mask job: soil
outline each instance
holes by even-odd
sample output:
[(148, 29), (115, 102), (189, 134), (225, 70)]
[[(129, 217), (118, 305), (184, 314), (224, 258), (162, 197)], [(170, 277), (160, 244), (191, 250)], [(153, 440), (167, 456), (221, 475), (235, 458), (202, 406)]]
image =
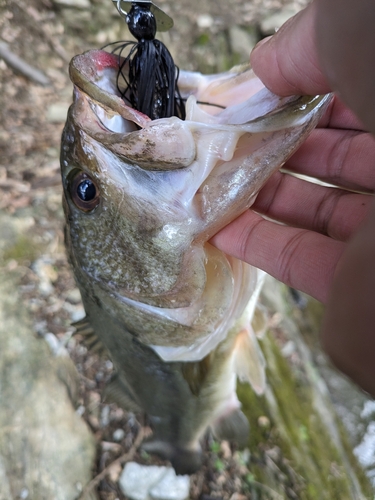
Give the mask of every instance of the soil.
[[(16, 71), (0, 59), (0, 209), (16, 219), (28, 219), (28, 229), (5, 250), (4, 265), (9, 270), (18, 268), (22, 277), (21, 288), (23, 304), (32, 314), (36, 334), (44, 336), (52, 332), (60, 346), (67, 348), (80, 374), (81, 391), (76, 406), (97, 438), (98, 450), (94, 476), (129, 449), (141, 425), (147, 427), (147, 422), (115, 406), (101, 403), (101, 391), (113, 372), (111, 362), (88, 352), (78, 337), (72, 337), (71, 322), (80, 318), (84, 313), (64, 249), (59, 164), (60, 138), (68, 107), (71, 101), (72, 89), (68, 74), (68, 63), (73, 55), (128, 37), (124, 23), (109, 0), (76, 1), (60, 0), (54, 3), (49, 0), (1, 0), (0, 5), (0, 40), (7, 43), (10, 50), (24, 61), (43, 72), (51, 83), (46, 86), (37, 84)], [(279, 0), (256, 0), (244, 2), (240, 0), (197, 0), (185, 1), (159, 0), (158, 4), (175, 19), (175, 27), (163, 36), (179, 66), (189, 70), (214, 71), (226, 69), (244, 56), (233, 51), (233, 28), (239, 24), (245, 34), (260, 37), (260, 22), (266, 15), (283, 7), (287, 2)], [(218, 443), (207, 437), (205, 443), (204, 466), (191, 480), (191, 500), (240, 500), (259, 497), (249, 493), (249, 470), (244, 464), (244, 456), (227, 443)], [(116, 467), (97, 487), (98, 497), (103, 500), (125, 499), (116, 482), (121, 471)], [(139, 462), (151, 464), (163, 462), (139, 451), (134, 458)], [(301, 8), (306, 1), (287, 3), (294, 8)]]

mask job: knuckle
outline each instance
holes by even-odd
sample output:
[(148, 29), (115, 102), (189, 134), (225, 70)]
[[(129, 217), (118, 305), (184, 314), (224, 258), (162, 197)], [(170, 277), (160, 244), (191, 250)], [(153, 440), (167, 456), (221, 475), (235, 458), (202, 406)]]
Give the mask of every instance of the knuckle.
[(348, 159), (353, 137), (352, 135), (350, 136), (340, 134), (339, 138), (331, 149), (330, 153), (327, 160), (328, 170), (328, 176), (335, 184), (335, 182), (339, 184), (343, 174), (344, 169)]
[(251, 253), (253, 246), (253, 240), (258, 229), (261, 223), (264, 222), (262, 217), (259, 216), (259, 219), (254, 222), (253, 224), (249, 224), (244, 227), (242, 232), (239, 238), (238, 244), (239, 256), (240, 259), (249, 262), (251, 259)]
[(330, 229), (330, 224), (336, 206), (341, 195), (339, 191), (332, 188), (324, 194), (317, 207), (313, 222), (313, 226), (322, 234), (329, 235)]
[(277, 261), (277, 268), (279, 271), (280, 280), (290, 286), (295, 286), (294, 279), (294, 275), (295, 263), (299, 260), (301, 255), (302, 255), (305, 244), (305, 238), (308, 231), (302, 230), (298, 230), (294, 236), (290, 238), (286, 244), (281, 248)]

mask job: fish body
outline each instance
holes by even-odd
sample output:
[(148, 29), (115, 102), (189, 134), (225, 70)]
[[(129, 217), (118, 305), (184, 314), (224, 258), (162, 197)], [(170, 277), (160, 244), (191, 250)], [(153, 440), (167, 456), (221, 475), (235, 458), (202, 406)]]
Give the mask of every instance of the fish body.
[(125, 104), (116, 87), (118, 58), (103, 51), (91, 51), (74, 58), (70, 65), (70, 75), (75, 87), (74, 97), (62, 138), (61, 156), (67, 248), (86, 311), (86, 318), (78, 326), (78, 330), (92, 332), (108, 352), (117, 372), (107, 389), (107, 396), (129, 410), (148, 414), (154, 435), (144, 448), (170, 459), (178, 473), (193, 473), (200, 465), (200, 439), (209, 426), (217, 435), (246, 444), (248, 424), (240, 409), (235, 390), (237, 376), (249, 381), (259, 394), (264, 390), (264, 360), (251, 327), (251, 321), (262, 277), (260, 271), (223, 253), (210, 245), (209, 240), (215, 233), (251, 206), (260, 188), (297, 148), (316, 124), (329, 100), (328, 96), (278, 98), (265, 89), (249, 68), (242, 67), (217, 76), (204, 76), (198, 73), (180, 71), (179, 87), (186, 100), (186, 120), (175, 117), (153, 120)]

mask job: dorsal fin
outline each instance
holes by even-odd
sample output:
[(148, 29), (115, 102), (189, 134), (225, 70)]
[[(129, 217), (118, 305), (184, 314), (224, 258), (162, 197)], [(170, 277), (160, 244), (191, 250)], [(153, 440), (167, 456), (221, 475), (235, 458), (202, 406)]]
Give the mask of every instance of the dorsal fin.
[(106, 349), (90, 324), (89, 320), (87, 316), (78, 321), (71, 324), (75, 329), (74, 335), (79, 335), (82, 337), (82, 341), (85, 347), (91, 352), (96, 353), (100, 355), (108, 354)]

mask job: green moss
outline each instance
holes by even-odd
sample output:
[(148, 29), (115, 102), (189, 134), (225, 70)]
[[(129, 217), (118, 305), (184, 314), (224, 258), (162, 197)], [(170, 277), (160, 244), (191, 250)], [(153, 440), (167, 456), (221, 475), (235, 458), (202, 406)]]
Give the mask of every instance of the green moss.
[(223, 471), (225, 469), (225, 465), (223, 461), (219, 458), (217, 458), (214, 463), (214, 468), (219, 472)]
[[(342, 429), (338, 427), (343, 437), (345, 453), (338, 449), (324, 421), (323, 414), (316, 406), (314, 389), (303, 367), (291, 368), (288, 362), (282, 355), (272, 335), (267, 335), (262, 344), (268, 366), (267, 374), (269, 387), (264, 396), (257, 397), (248, 385), (239, 383), (238, 394), (244, 412), (248, 418), (251, 426), (249, 445), (252, 455), (250, 472), (256, 479), (258, 483), (266, 485), (284, 498), (298, 498), (302, 500), (330, 500), (337, 499), (344, 500), (353, 498), (352, 485), (348, 472), (347, 456), (368, 499), (373, 495), (372, 489), (355, 459)], [(271, 425), (265, 427), (259, 424), (265, 415), (269, 420)], [(257, 496), (262, 499), (268, 496), (261, 496), (261, 489)]]
[(40, 248), (38, 244), (30, 237), (26, 235), (20, 235), (13, 244), (5, 248), (4, 252), (2, 257), (5, 262), (13, 259), (22, 264), (29, 263), (36, 259), (40, 253)]
[(216, 441), (212, 441), (212, 443), (210, 445), (210, 450), (214, 453), (219, 453), (220, 449), (220, 443)]
[(196, 41), (196, 44), (199, 46), (206, 46), (210, 41), (210, 37), (208, 33), (203, 33), (199, 35)]

